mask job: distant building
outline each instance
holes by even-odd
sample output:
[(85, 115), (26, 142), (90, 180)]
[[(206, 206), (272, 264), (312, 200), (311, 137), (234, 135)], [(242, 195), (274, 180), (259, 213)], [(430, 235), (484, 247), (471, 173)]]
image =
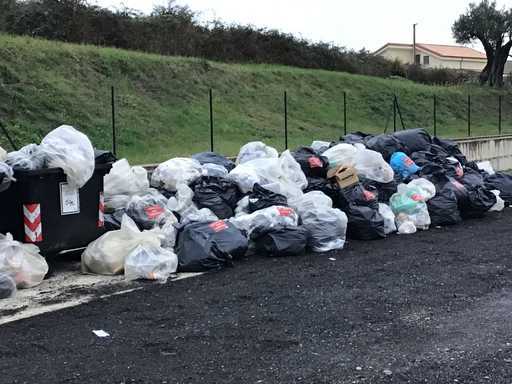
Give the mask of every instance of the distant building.
[(486, 55), (474, 49), (462, 46), (428, 44), (416, 43), (416, 57), (413, 61), (413, 45), (409, 44), (387, 43), (373, 54), (384, 57), (390, 60), (398, 60), (405, 64), (410, 64), (414, 61), (423, 67), (428, 68), (444, 68), (468, 70), (481, 72), (487, 63)]

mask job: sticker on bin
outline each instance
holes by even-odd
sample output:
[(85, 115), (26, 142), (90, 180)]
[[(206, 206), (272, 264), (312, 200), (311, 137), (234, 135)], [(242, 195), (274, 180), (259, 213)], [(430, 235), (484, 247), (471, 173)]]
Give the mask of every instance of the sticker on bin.
[(80, 206), (79, 189), (70, 185), (69, 183), (60, 183), (60, 191), (61, 211), (61, 215), (71, 215), (80, 213)]
[(105, 222), (104, 221), (104, 214), (105, 210), (104, 201), (104, 196), (103, 192), (100, 192), (99, 197), (99, 210), (97, 227), (100, 228), (104, 227)]
[(24, 204), (23, 207), (24, 220), (25, 242), (30, 243), (35, 243), (43, 241), (42, 227), (41, 216), (41, 209), (40, 204), (34, 203), (29, 204)]
[(208, 225), (214, 232), (220, 232), (224, 230), (228, 229), (228, 225), (223, 221), (221, 220), (219, 221), (214, 222)]

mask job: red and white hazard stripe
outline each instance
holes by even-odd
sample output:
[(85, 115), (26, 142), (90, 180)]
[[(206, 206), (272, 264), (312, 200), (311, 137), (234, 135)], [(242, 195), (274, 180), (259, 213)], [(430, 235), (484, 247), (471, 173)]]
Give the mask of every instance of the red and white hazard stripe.
[(103, 192), (100, 192), (99, 199), (99, 211), (97, 227), (100, 228), (104, 227), (104, 213), (105, 209), (104, 202), (104, 196)]
[(24, 220), (25, 242), (30, 243), (37, 243), (43, 241), (42, 227), (41, 216), (41, 209), (40, 204), (34, 203), (29, 204), (24, 204), (23, 207)]

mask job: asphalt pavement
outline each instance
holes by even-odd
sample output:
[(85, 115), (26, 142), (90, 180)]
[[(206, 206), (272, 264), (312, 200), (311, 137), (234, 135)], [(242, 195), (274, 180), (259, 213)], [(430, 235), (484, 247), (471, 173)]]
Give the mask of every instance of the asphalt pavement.
[[(380, 241), (349, 241), (343, 251), (327, 254), (274, 259), (256, 256), (237, 262), (235, 268), (160, 285), (147, 283), (141, 290), (22, 320), (0, 326), (0, 383), (117, 383), (505, 383), (512, 383), (512, 208), (505, 212), (490, 214), (484, 219), (466, 221), (460, 225), (403, 236), (395, 235)], [(98, 338), (92, 330), (104, 330), (110, 337)]]

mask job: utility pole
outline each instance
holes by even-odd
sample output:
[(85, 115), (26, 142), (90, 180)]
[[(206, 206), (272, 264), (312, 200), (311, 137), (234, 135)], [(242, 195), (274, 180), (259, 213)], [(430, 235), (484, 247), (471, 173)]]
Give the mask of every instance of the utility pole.
[(415, 65), (417, 64), (416, 59), (416, 29), (417, 23), (414, 23), (413, 26), (413, 61), (412, 61), (414, 66)]

